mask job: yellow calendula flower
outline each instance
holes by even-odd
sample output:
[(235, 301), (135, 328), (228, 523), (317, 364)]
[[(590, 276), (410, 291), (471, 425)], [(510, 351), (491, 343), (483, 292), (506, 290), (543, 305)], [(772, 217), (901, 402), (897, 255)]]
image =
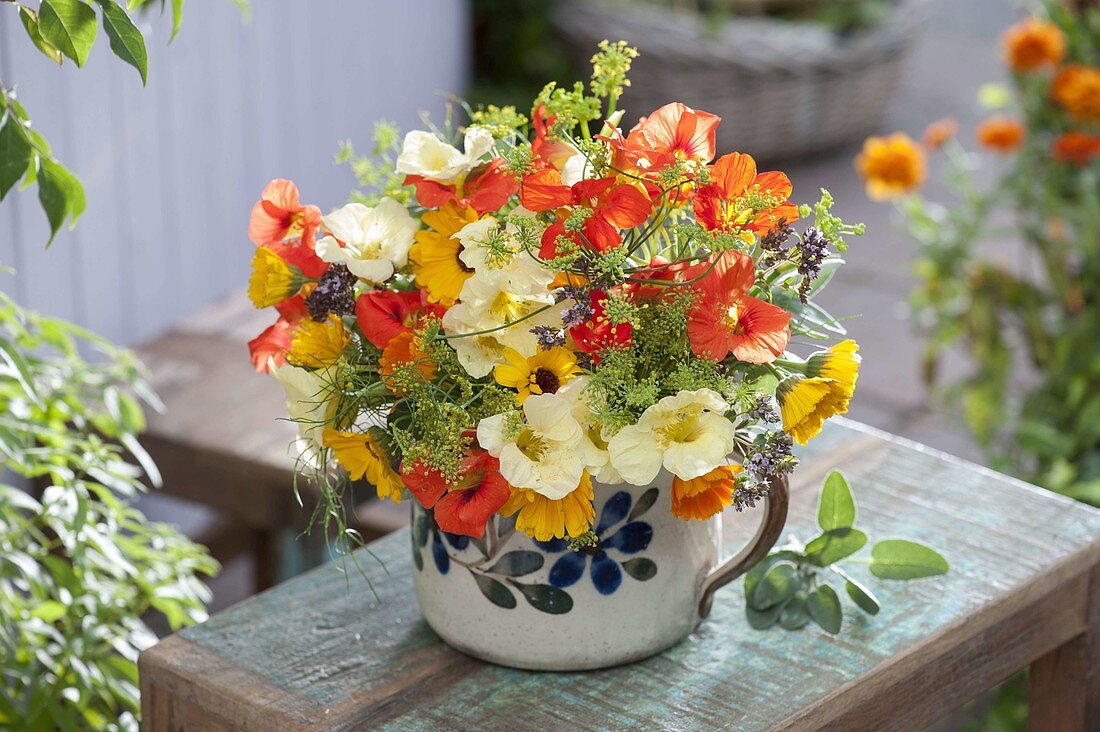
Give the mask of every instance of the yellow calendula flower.
[(593, 500), (594, 496), (590, 475), (585, 471), (577, 488), (561, 499), (553, 500), (531, 490), (513, 488), (509, 499), (500, 510), (501, 515), (510, 516), (518, 512), (515, 528), (538, 541), (548, 541), (553, 538), (575, 537), (589, 531), (595, 519)]
[(461, 261), (462, 243), (453, 235), (468, 224), (477, 220), (477, 214), (472, 208), (459, 206), (453, 201), (436, 210), (425, 212), (420, 219), (429, 229), (417, 231), (408, 257), (418, 286), (426, 288), (430, 301), (449, 307), (458, 299), (463, 284), (474, 272)]
[(858, 353), (859, 346), (854, 340), (846, 339), (825, 350), (812, 354), (806, 363), (806, 375), (810, 377), (822, 377), (833, 382), (830, 386), (843, 401), (841, 412), (847, 411), (848, 402), (853, 395), (861, 361), (861, 357)]
[(365, 479), (375, 486), (379, 498), (389, 498), (397, 503), (401, 502), (403, 487), (402, 481), (398, 473), (393, 469), (390, 455), (381, 437), (372, 429), (364, 433), (339, 431), (327, 427), (323, 433), (323, 444), (331, 449), (336, 459), (345, 469), (352, 480)]
[(324, 321), (318, 322), (308, 318), (302, 320), (296, 329), (286, 359), (292, 364), (312, 368), (323, 368), (332, 364), (342, 356), (349, 343), (349, 337), (342, 320), (333, 314)]
[(504, 348), (503, 356), (507, 362), (494, 367), (494, 379), (500, 384), (517, 390), (517, 404), (522, 405), (528, 396), (549, 393), (556, 393), (560, 387), (580, 373), (575, 356), (569, 349), (559, 346), (543, 351), (539, 351), (531, 357), (526, 357), (511, 348)]
[(673, 515), (685, 520), (705, 520), (718, 513), (731, 504), (735, 490), (735, 478), (743, 469), (741, 465), (722, 465), (703, 475), (690, 480), (684, 480), (674, 476), (672, 480), (671, 511)]
[(265, 247), (257, 247), (252, 262), (252, 273), (249, 280), (248, 296), (256, 308), (263, 308), (275, 305), (295, 295), (301, 288), (303, 280), (301, 273), (295, 268), (289, 265), (275, 252)]
[(780, 405), (783, 427), (799, 444), (804, 445), (821, 431), (824, 421), (834, 415), (846, 412), (848, 399), (844, 399), (842, 385), (837, 380), (823, 377), (811, 377), (795, 374), (784, 379), (779, 385), (776, 395)]

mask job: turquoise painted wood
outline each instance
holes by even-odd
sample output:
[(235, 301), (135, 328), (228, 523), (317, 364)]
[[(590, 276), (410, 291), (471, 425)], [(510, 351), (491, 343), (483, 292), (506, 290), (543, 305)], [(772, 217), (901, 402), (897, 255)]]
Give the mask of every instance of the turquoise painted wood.
[[(355, 567), (324, 566), (246, 601), (158, 644), (141, 656), (143, 711), (148, 729), (361, 729), (430, 730), (477, 727), (484, 729), (771, 729), (907, 729), (921, 726), (1019, 668), (1079, 637), (1089, 628), (1090, 574), (1100, 561), (1100, 512), (996, 473), (853, 423), (837, 420), (801, 456), (803, 462), (792, 482), (792, 512), (787, 531), (805, 539), (813, 535), (817, 493), (825, 474), (835, 466), (844, 471), (857, 497), (860, 518), (873, 540), (906, 536), (940, 549), (952, 565), (947, 576), (902, 583), (871, 579), (864, 565), (852, 564), (850, 571), (869, 582), (885, 606), (876, 618), (849, 611), (837, 638), (814, 629), (754, 631), (745, 622), (740, 581), (718, 593), (711, 618), (684, 643), (653, 659), (614, 669), (582, 674), (538, 674), (482, 664), (444, 646), (420, 618), (413, 594), (408, 532), (396, 532), (354, 555), (378, 597)], [(726, 538), (730, 552), (755, 528), (753, 513), (728, 515)]]

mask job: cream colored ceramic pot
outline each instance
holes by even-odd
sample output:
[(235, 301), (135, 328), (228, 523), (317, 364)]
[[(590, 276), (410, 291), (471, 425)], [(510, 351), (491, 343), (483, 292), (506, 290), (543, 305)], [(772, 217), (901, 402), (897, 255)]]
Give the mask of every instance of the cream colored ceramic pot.
[(683, 521), (670, 514), (671, 475), (662, 471), (651, 486), (595, 486), (596, 526), (599, 545), (587, 552), (572, 552), (563, 539), (540, 543), (514, 531), (514, 520), (495, 517), (481, 541), (439, 531), (430, 514), (413, 501), (413, 531), (414, 581), (421, 612), (434, 631), (451, 646), (484, 660), (508, 666), (537, 670), (583, 670), (623, 664), (653, 655), (683, 640), (708, 615), (714, 590), (748, 570), (773, 546), (786, 520), (787, 488), (785, 480), (774, 484), (760, 511), (744, 512), (744, 521), (764, 514), (754, 540), (733, 558), (720, 559), (721, 521), (718, 517), (705, 521)]

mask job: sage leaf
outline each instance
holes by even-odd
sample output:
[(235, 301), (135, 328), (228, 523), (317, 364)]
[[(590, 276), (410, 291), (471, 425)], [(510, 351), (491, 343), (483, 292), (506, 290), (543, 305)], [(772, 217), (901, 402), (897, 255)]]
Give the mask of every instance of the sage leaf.
[(766, 609), (786, 601), (795, 595), (801, 584), (796, 567), (788, 562), (779, 562), (765, 574), (756, 587), (753, 595), (751, 605), (758, 610)]
[(831, 586), (827, 585), (819, 585), (808, 597), (806, 605), (810, 618), (827, 632), (834, 635), (840, 632), (843, 614), (839, 598)]
[(787, 630), (796, 630), (802, 628), (810, 621), (810, 617), (807, 606), (807, 601), (803, 596), (796, 596), (782, 606), (779, 615), (779, 623), (781, 627)]
[(144, 86), (147, 82), (148, 60), (144, 38), (134, 24), (125, 10), (112, 0), (96, 0), (101, 7), (103, 28), (108, 37), (111, 50), (117, 57), (134, 67), (140, 74)]
[(871, 615), (877, 615), (880, 609), (880, 603), (870, 590), (858, 582), (852, 579), (847, 579), (845, 583), (845, 588), (848, 595), (859, 608)]
[(940, 575), (946, 573), (949, 568), (947, 560), (937, 552), (929, 547), (912, 541), (896, 539), (879, 541), (872, 549), (872, 561), (870, 568), (871, 574), (883, 579), (912, 579)]
[(818, 524), (825, 531), (836, 529), (853, 527), (856, 515), (856, 508), (853, 496), (847, 481), (839, 471), (833, 470), (826, 479), (821, 493), (818, 514)]
[(752, 600), (756, 588), (763, 577), (770, 568), (780, 561), (797, 562), (801, 556), (791, 550), (779, 550), (768, 555), (746, 573), (743, 586), (747, 606), (754, 606)]
[(753, 629), (760, 630), (764, 630), (775, 625), (779, 618), (782, 606), (778, 605), (772, 607), (765, 610), (758, 610), (746, 604), (746, 618), (749, 624)]
[(867, 538), (866, 534), (856, 529), (850, 528), (840, 528), (827, 531), (809, 542), (806, 547), (805, 552), (808, 560), (818, 566), (826, 566), (851, 555), (858, 551), (866, 544)]
[(44, 40), (61, 51), (81, 68), (85, 63), (96, 38), (97, 31), (95, 11), (81, 0), (42, 0), (39, 10), (39, 30)]
[(511, 591), (501, 582), (489, 576), (471, 572), (482, 594), (494, 604), (505, 609), (514, 609), (517, 605), (517, 600)]

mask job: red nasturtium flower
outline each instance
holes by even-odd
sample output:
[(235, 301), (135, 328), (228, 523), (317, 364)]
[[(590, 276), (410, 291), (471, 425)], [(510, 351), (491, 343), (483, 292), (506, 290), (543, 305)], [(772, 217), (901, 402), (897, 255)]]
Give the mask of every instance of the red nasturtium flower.
[(546, 109), (544, 104), (540, 104), (535, 109), (532, 116), (532, 124), (535, 134), (531, 142), (531, 148), (537, 167), (552, 167), (558, 170), (562, 169), (567, 161), (576, 151), (573, 147), (563, 142), (549, 139), (547, 135), (549, 129), (557, 120), (557, 115), (546, 116)]
[(502, 158), (493, 158), (490, 162), (477, 168), (468, 175), (465, 180), (455, 184), (445, 184), (416, 175), (407, 175), (403, 185), (413, 185), (418, 203), (426, 208), (436, 209), (454, 200), (459, 208), (469, 207), (482, 214), (499, 210), (518, 189), (518, 184), (514, 176), (507, 170), (505, 162)]
[(570, 328), (569, 333), (578, 349), (591, 355), (595, 363), (599, 362), (600, 353), (608, 349), (628, 346), (631, 342), (633, 325), (628, 322), (617, 324), (612, 323), (606, 314), (607, 292), (593, 289), (590, 293), (590, 303), (593, 313), (588, 320)]
[[(751, 257), (740, 252), (728, 251), (719, 255), (713, 269), (694, 285), (699, 296), (689, 315), (687, 334), (693, 353), (701, 358), (720, 362), (731, 352), (737, 360), (758, 364), (771, 362), (783, 353), (790, 338), (789, 313), (781, 308), (747, 294), (755, 282), (755, 266)], [(700, 276), (711, 265), (707, 262), (694, 266), (690, 274)]]
[(402, 333), (411, 331), (422, 314), (429, 313), (441, 318), (445, 309), (438, 305), (426, 303), (424, 291), (398, 292), (383, 290), (375, 290), (359, 296), (356, 302), (355, 310), (358, 323), (363, 334), (373, 345), (384, 350), (394, 337)]
[(786, 174), (774, 170), (758, 174), (755, 160), (749, 155), (735, 152), (722, 156), (711, 168), (711, 182), (699, 188), (694, 199), (694, 209), (697, 221), (707, 230), (733, 231), (743, 229), (755, 232), (766, 232), (776, 227), (780, 218), (789, 223), (798, 219), (798, 208), (788, 200), (793, 188)]
[(460, 471), (463, 477), (459, 485), (449, 485), (437, 471), (428, 468), (418, 461), (410, 465), (402, 465), (401, 470), (405, 485), (424, 508), (433, 509), (436, 522), (442, 531), (478, 538), (483, 537), (488, 520), (506, 503), (511, 493), (511, 488), (499, 472), (499, 462), (485, 451), (479, 451), (460, 461)]
[(261, 195), (261, 200), (254, 205), (251, 213), (249, 227), (249, 237), (256, 245), (272, 245), (289, 239), (294, 240), (300, 239), (304, 245), (312, 252), (314, 235), (321, 223), (321, 213), (319, 207), (300, 204), (298, 188), (293, 182), (285, 179), (275, 179), (268, 183)]
[(272, 361), (276, 367), (286, 364), (286, 355), (290, 347), (296, 324), (281, 316), (274, 324), (266, 329), (255, 338), (247, 342), (252, 363), (256, 373), (268, 373)]
[(1082, 167), (1088, 164), (1091, 159), (1100, 155), (1100, 137), (1090, 134), (1077, 131), (1071, 131), (1059, 136), (1053, 143), (1053, 151), (1055, 158), (1069, 162)]
[[(652, 201), (634, 185), (620, 183), (612, 177), (581, 181), (570, 187), (563, 184), (559, 172), (549, 168), (535, 172), (524, 179), (520, 192), (521, 203), (527, 210), (538, 212), (559, 209), (569, 206), (586, 208), (590, 212), (582, 228), (583, 239), (577, 242), (602, 253), (616, 247), (623, 241), (619, 229), (629, 229), (644, 223), (652, 212)], [(576, 235), (568, 235), (560, 218), (543, 233), (540, 256), (551, 258), (555, 256), (557, 237), (567, 235), (576, 240)]]

